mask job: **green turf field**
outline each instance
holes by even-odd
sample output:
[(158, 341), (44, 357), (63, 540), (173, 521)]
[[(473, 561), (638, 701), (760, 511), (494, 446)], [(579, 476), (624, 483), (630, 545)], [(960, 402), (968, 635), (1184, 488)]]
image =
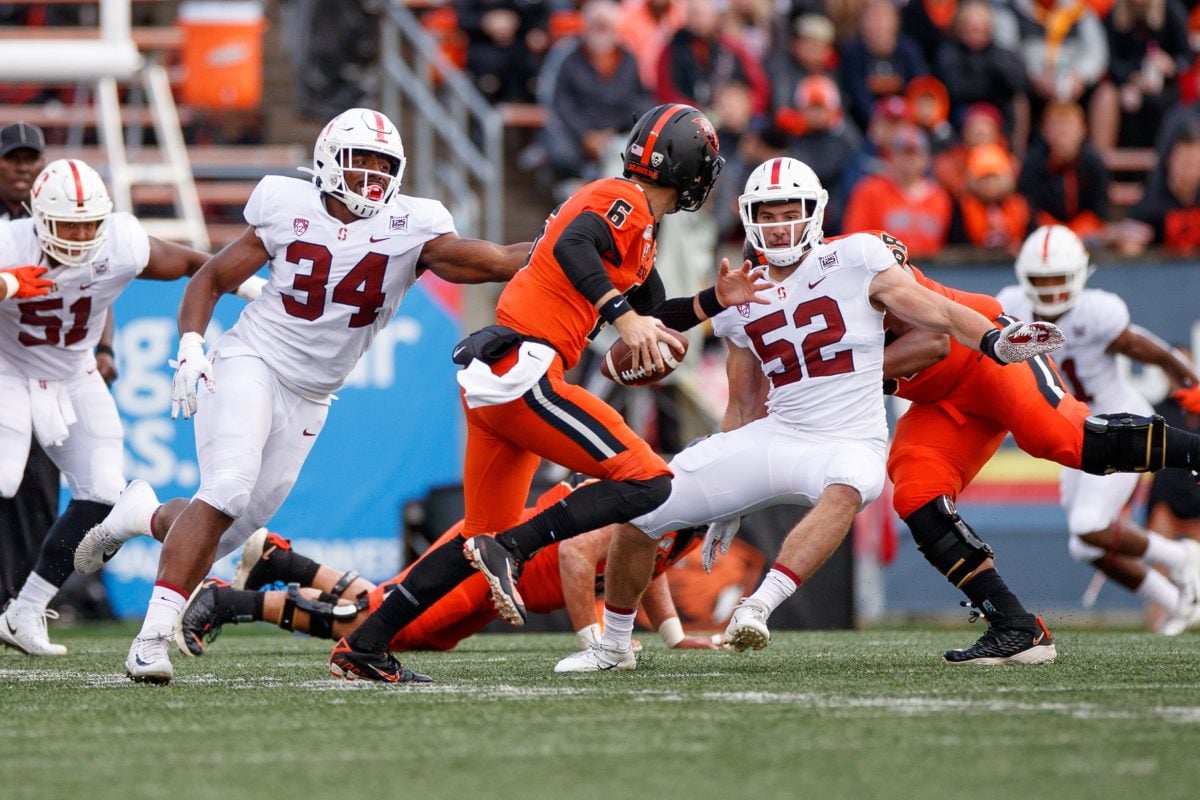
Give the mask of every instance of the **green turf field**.
[(123, 625), (51, 630), (72, 654), (54, 662), (0, 650), (0, 798), (35, 798), (383, 798), (798, 798), (1195, 798), (1200, 784), (1200, 634), (1167, 639), (1129, 632), (1058, 630), (1059, 662), (1048, 667), (950, 668), (937, 660), (942, 647), (965, 645), (983, 629), (965, 625), (953, 630), (893, 629), (858, 632), (778, 634), (769, 649), (756, 653), (668, 651), (649, 643), (636, 672), (555, 676), (551, 666), (575, 641), (571, 635), (496, 635), (475, 637), (450, 654), (412, 654), (405, 662), (436, 676), (432, 687), (383, 687), (337, 682), (326, 677), (327, 643), (249, 627), (227, 631), (203, 659), (176, 658), (177, 678), (169, 687), (135, 686), (124, 677), (122, 662), (133, 629)]

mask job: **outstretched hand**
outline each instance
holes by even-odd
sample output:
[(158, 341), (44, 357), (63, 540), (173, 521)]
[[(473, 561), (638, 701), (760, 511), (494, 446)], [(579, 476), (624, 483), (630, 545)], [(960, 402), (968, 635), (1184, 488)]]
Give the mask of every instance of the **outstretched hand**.
[(45, 295), (53, 288), (54, 282), (40, 277), (47, 272), (49, 268), (31, 265), (26, 265), (0, 270), (0, 280), (6, 288), (7, 293), (4, 299), (28, 299)]
[(760, 292), (774, 288), (775, 284), (765, 278), (765, 268), (753, 266), (749, 260), (744, 261), (738, 270), (731, 270), (729, 258), (722, 258), (715, 286), (718, 301), (726, 308), (747, 303), (767, 304), (769, 300), (760, 296)]

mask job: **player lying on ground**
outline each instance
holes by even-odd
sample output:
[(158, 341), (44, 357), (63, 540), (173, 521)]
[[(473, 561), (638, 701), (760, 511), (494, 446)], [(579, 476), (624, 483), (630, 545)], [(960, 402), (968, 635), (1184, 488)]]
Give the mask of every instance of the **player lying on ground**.
[[(343, 572), (315, 562), (292, 549), (286, 539), (262, 529), (247, 541), (232, 587), (212, 578), (193, 594), (183, 612), (177, 643), (185, 653), (202, 656), (223, 625), (263, 620), (284, 629), (336, 640), (351, 634), (407, 574), (410, 568), (378, 586), (352, 571)], [(596, 612), (597, 589), (602, 587), (604, 562), (614, 525), (542, 549), (527, 565), (517, 583), (530, 612), (548, 613), (565, 608), (582, 643), (593, 643), (599, 635)], [(449, 650), (499, 617), (483, 575), (474, 575), (438, 601), (391, 639), (391, 651)], [(699, 546), (703, 530), (693, 529), (664, 536), (654, 568), (654, 577), (642, 601), (650, 626), (658, 631), (667, 647), (683, 649), (716, 649), (711, 637), (684, 635), (664, 571)], [(527, 518), (569, 494), (574, 488), (563, 482), (547, 491), (522, 515)], [(460, 534), (463, 522), (458, 522), (433, 543), (432, 548)], [(278, 581), (289, 585), (287, 590), (256, 591)]]
[[(1160, 367), (1177, 385), (1192, 386), (1200, 382), (1190, 366), (1153, 335), (1131, 323), (1129, 308), (1119, 295), (1085, 286), (1091, 270), (1089, 256), (1080, 239), (1067, 226), (1042, 226), (1027, 238), (1016, 260), (1015, 269), (1020, 285), (1007, 287), (996, 296), (1006, 313), (1017, 318), (1052, 321), (1069, 333), (1063, 348), (1053, 358), (1073, 396), (1087, 404), (1093, 414), (1127, 412), (1149, 417), (1155, 412), (1120, 369), (1118, 355)], [(1157, 632), (1167, 635), (1183, 633), (1194, 619), (1200, 580), (1200, 543), (1190, 539), (1174, 540), (1142, 528), (1121, 514), (1138, 485), (1138, 474), (1091, 475), (1069, 467), (1061, 473), (1061, 503), (1067, 514), (1070, 555), (1077, 561), (1089, 563), (1145, 601), (1165, 609), (1167, 614)]]

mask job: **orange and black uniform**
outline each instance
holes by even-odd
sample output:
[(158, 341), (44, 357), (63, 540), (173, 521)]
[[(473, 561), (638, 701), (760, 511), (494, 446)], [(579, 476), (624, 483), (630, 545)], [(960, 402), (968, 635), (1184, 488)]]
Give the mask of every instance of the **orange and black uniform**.
[[(497, 323), (552, 346), (559, 355), (536, 387), (518, 399), (503, 404), (466, 409), (468, 435), (464, 474), (466, 510), (465, 536), (504, 530), (517, 523), (531, 479), (542, 458), (591, 476), (618, 481), (645, 479), (671, 474), (666, 464), (625, 422), (618, 412), (589, 392), (564, 380), (563, 372), (574, 365), (597, 330), (600, 318), (592, 303), (576, 287), (559, 258), (560, 240), (584, 216), (603, 241), (600, 257), (608, 282), (648, 313), (661, 302), (661, 281), (652, 273), (656, 249), (654, 216), (643, 190), (631, 180), (612, 178), (589, 183), (552, 214), (534, 247), (528, 264), (505, 286), (497, 306)], [(502, 375), (516, 360), (515, 350), (492, 367)], [(640, 287), (649, 280), (654, 281), (643, 292)], [(655, 287), (659, 298), (649, 298)]]
[[(486, 580), (476, 572), (431, 606), (392, 638), (390, 648), (394, 651), (453, 649), (460, 641), (478, 632), (498, 617)], [(537, 613), (551, 613), (565, 606), (562, 578), (559, 566), (559, 542), (542, 549), (525, 564), (518, 585), (528, 610)], [(702, 539), (697, 528), (682, 533), (668, 532), (659, 541), (653, 575), (657, 577), (698, 546)], [(563, 482), (542, 493), (535, 505), (522, 511), (522, 519), (527, 519), (571, 493), (572, 488)], [(387, 593), (409, 573), (411, 566), (394, 578), (382, 583), (370, 592), (368, 610), (375, 611)], [(456, 537), (462, 532), (464, 523), (460, 521), (435, 541), (430, 550)], [(598, 580), (603, 577), (605, 561), (597, 563), (596, 574)]]
[[(894, 506), (901, 519), (942, 494), (955, 499), (999, 447), (1007, 433), (1011, 432), (1019, 447), (1034, 456), (1079, 469), (1083, 442), (1083, 422), (1090, 413), (1086, 405), (1072, 396), (1065, 387), (1052, 361), (1044, 355), (1016, 364), (1002, 365), (952, 340), (948, 357), (910, 377), (899, 381), (896, 394), (913, 402), (897, 423), (888, 463), (889, 476), (895, 485)], [(930, 279), (913, 266), (912, 273), (921, 284), (994, 320), (1003, 313), (999, 303), (989, 296), (955, 290)]]

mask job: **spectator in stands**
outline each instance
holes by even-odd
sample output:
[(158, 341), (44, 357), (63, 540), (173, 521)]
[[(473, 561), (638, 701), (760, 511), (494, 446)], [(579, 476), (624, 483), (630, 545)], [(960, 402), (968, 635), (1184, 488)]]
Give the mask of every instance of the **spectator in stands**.
[(901, 17), (901, 27), (920, 46), (923, 56), (931, 65), (936, 58), (940, 43), (950, 37), (956, 14), (963, 5), (959, 0), (910, 0), (902, 4)]
[(1093, 94), (1089, 108), (1092, 141), (1103, 153), (1118, 146), (1150, 147), (1165, 114), (1178, 97), (1177, 78), (1190, 67), (1193, 56), (1188, 42), (1186, 9), (1180, 0), (1118, 0), (1104, 22), (1110, 54), (1109, 72)]
[(548, 114), (542, 137), (556, 185), (556, 199), (566, 199), (581, 183), (618, 172), (606, 169), (606, 161), (619, 162), (620, 149), (634, 120), (653, 105), (640, 80), (635, 59), (621, 44), (616, 30), (621, 10), (613, 0), (589, 0), (581, 10), (583, 26), (581, 34), (558, 43), (547, 57), (539, 77), (539, 99)]
[[(936, 180), (956, 198), (962, 197), (966, 187), (968, 153), (973, 147), (986, 144), (996, 144), (1007, 150), (1009, 145), (1003, 134), (1001, 114), (994, 105), (986, 103), (975, 103), (964, 113), (959, 141), (937, 155), (934, 160), (933, 172)], [(1019, 160), (1011, 155), (1014, 175), (1019, 173)]]
[(618, 30), (624, 45), (636, 58), (643, 85), (653, 93), (656, 89), (658, 80), (658, 64), (662, 50), (684, 23), (685, 13), (683, 0), (623, 0)]
[(995, 41), (999, 46), (1017, 51), (1021, 54), (1030, 85), (1034, 116), (1038, 116), (1043, 105), (1050, 100), (1086, 102), (1088, 94), (1104, 74), (1108, 63), (1108, 53), (1103, 24), (1084, 0), (1010, 0), (1006, 5), (996, 7), (995, 24)]
[(900, 15), (892, 0), (867, 0), (862, 12), (858, 36), (842, 50), (840, 68), (841, 81), (847, 101), (847, 107), (857, 125), (866, 126), (873, 106), (879, 98), (901, 94), (910, 79), (928, 73), (928, 67), (918, 45), (900, 31)]
[(378, 21), (374, 12), (368, 10), (366, 0), (332, 3), (321, 0), (294, 0), (283, 5), (282, 15), (287, 37), (287, 49), (291, 60), (297, 113), (309, 117), (325, 120), (347, 108), (360, 105), (366, 83), (365, 78), (378, 56)]
[(910, 116), (908, 107), (904, 98), (899, 96), (888, 96), (877, 101), (873, 109), (871, 119), (866, 131), (866, 139), (844, 175), (841, 192), (846, 198), (864, 176), (883, 172), (887, 168), (884, 160), (889, 144), (898, 130), (909, 123)]
[(658, 100), (663, 103), (687, 103), (706, 110), (711, 106), (719, 86), (728, 82), (741, 82), (750, 87), (753, 100), (752, 113), (759, 115), (767, 113), (770, 103), (770, 85), (760, 65), (751, 58), (740, 44), (721, 31), (721, 16), (714, 0), (684, 0), (686, 12), (685, 26), (677, 31), (660, 55), (656, 88)]
[(835, 31), (832, 22), (825, 16), (818, 14), (807, 14), (799, 17), (793, 22), (787, 47), (772, 59), (769, 70), (773, 94), (773, 105), (774, 109), (793, 108), (797, 89), (801, 81), (810, 75), (823, 75), (832, 73), (836, 58)]
[(773, 9), (772, 0), (728, 0), (728, 10), (724, 17), (724, 32), (733, 40), (739, 42), (749, 57), (759, 64), (763, 64), (768, 61), (774, 43), (779, 34)]
[(911, 123), (905, 123), (893, 135), (884, 154), (885, 171), (863, 178), (850, 194), (843, 220), (843, 229), (848, 231), (885, 230), (905, 243), (911, 256), (915, 258), (936, 256), (946, 242), (952, 217), (953, 203), (947, 191), (928, 177), (930, 162), (929, 148), (923, 133)]
[(790, 155), (811, 166), (823, 185), (828, 188), (829, 197), (825, 212), (823, 229), (828, 233), (836, 234), (842, 231), (841, 221), (846, 199), (845, 179), (863, 145), (862, 137), (850, 122), (845, 119), (837, 86), (833, 79), (824, 75), (812, 75), (805, 78), (798, 87), (795, 99), (799, 124), (789, 132), (793, 134), (788, 149)]
[(1098, 151), (1086, 139), (1086, 126), (1083, 109), (1078, 103), (1066, 101), (1050, 101), (1044, 109), (1040, 128), (1041, 139), (1033, 143), (1025, 159), (1018, 184), (1019, 189), (1029, 202), (1037, 226), (1063, 223), (1083, 239), (1094, 243), (1104, 238), (1106, 221), (1109, 215), (1109, 173)]
[[(1113, 237), (1113, 243), (1124, 256), (1136, 256), (1142, 253), (1146, 244), (1152, 241), (1178, 254), (1193, 255), (1200, 251), (1200, 135), (1179, 137), (1172, 145), (1166, 160), (1165, 175), (1151, 174), (1147, 181), (1146, 192), (1140, 201), (1130, 209), (1127, 219), (1120, 227), (1120, 234)], [(1146, 227), (1142, 231), (1134, 226), (1138, 223)]]
[(976, 145), (970, 149), (967, 157), (965, 193), (958, 199), (950, 235), (951, 243), (972, 245), (976, 247), (1000, 250), (1015, 257), (1031, 228), (1031, 214), (1027, 201), (1016, 190), (1016, 177), (1011, 156), (1002, 146), (992, 143)]
[(949, 122), (949, 97), (945, 86), (936, 77), (926, 75), (915, 78), (909, 82), (905, 92), (905, 98), (909, 108), (912, 121), (924, 131), (935, 154), (942, 152), (954, 143), (955, 133)]
[(990, 103), (999, 110), (1003, 121), (1003, 131), (1021, 152), (1029, 132), (1028, 101), (1025, 95), (1026, 79), (1024, 63), (1015, 51), (998, 45), (994, 39), (994, 13), (988, 0), (966, 0), (959, 4), (952, 36), (946, 38), (938, 49), (934, 72), (945, 85), (949, 95), (952, 124), (961, 129), (966, 110), (978, 102)]
[(528, 102), (534, 99), (533, 80), (537, 73), (541, 59), (549, 44), (548, 28), (550, 4), (547, 0), (453, 0), (460, 26), (467, 36), (467, 70), (473, 75), (478, 87), (490, 102)]
[(737, 243), (739, 258), (745, 238), (738, 207), (738, 199), (751, 172), (762, 163), (771, 159), (791, 155), (789, 135), (775, 124), (757, 119), (737, 142), (736, 148), (731, 148), (722, 138), (722, 152), (730, 153), (722, 170), (721, 178), (715, 184), (710, 202), (713, 208), (718, 231), (718, 242)]

